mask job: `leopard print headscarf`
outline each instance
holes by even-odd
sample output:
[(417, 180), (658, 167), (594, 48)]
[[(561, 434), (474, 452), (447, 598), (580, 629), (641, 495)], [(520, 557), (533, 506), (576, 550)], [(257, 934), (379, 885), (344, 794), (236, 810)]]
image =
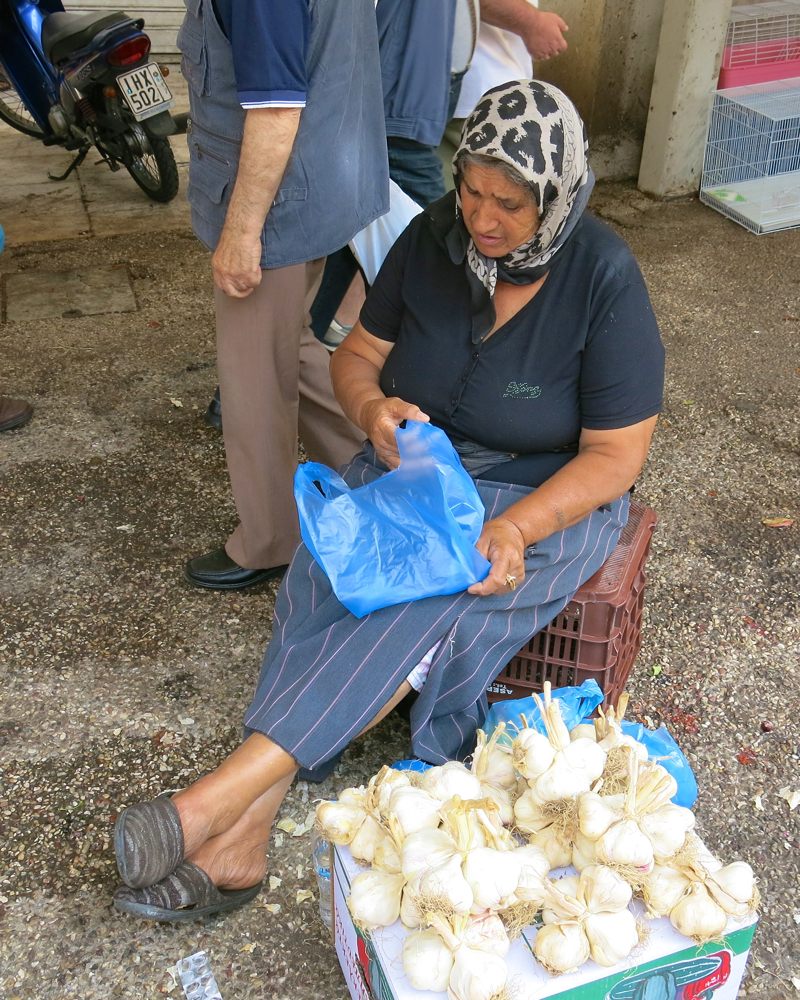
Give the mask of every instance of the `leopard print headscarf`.
[(473, 298), (473, 340), (480, 340), (491, 330), (495, 321), (493, 297), (498, 278), (514, 284), (527, 284), (537, 280), (549, 270), (552, 258), (566, 242), (580, 220), (594, 184), (594, 177), (587, 161), (588, 146), (583, 123), (574, 105), (559, 88), (540, 81), (522, 80), (505, 83), (486, 92), (465, 122), (453, 165), (462, 151), (492, 156), (514, 167), (531, 184), (539, 206), (540, 226), (533, 238), (503, 258), (488, 258), (476, 248), (461, 219), (460, 196), (457, 190), (457, 229), (447, 236), (451, 257), (466, 260)]

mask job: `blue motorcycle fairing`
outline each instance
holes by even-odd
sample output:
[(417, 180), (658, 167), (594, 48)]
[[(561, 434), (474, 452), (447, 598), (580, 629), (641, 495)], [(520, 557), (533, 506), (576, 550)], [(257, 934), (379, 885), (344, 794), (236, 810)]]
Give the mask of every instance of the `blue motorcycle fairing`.
[[(41, 43), (41, 34), (43, 19), (50, 13), (64, 10), (60, 0), (42, 0), (38, 4), (27, 0), (0, 0), (0, 63), (28, 110), (45, 133), (50, 134), (54, 133), (48, 121), (48, 111), (59, 100), (59, 81), (58, 74), (45, 58)], [(19, 44), (21, 34), (27, 44)]]

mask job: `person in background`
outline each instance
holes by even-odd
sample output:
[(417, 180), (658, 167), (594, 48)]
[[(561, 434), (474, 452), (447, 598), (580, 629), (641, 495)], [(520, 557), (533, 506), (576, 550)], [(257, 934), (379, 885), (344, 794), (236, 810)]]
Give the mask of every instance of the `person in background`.
[(374, 0), (347, 0), (310, 4), (305, 0), (216, 0), (216, 4), (190, 2), (178, 39), (191, 105), (189, 200), (195, 234), (213, 253), (218, 359), (226, 457), (240, 524), (223, 546), (187, 562), (184, 573), (191, 584), (214, 589), (239, 589), (282, 573), (300, 539), (292, 486), (300, 436), (310, 457), (336, 468), (353, 457), (364, 436), (342, 413), (331, 388), (327, 353), (305, 323), (327, 256), (388, 209), (388, 173)]
[(556, 57), (568, 49), (564, 33), (568, 31), (568, 26), (558, 14), (538, 10), (537, 0), (481, 0), (481, 18), (474, 54), (461, 84), (459, 97), (439, 148), (440, 155), (448, 188), (452, 188), (451, 162), (459, 144), (464, 121), (482, 95), (490, 89), (510, 80), (531, 78), (533, 74), (533, 63)]
[[(0, 432), (14, 429), (22, 426), (30, 420), (33, 414), (34, 410), (31, 404), (24, 400), (0, 395)], [(0, 253), (4, 247), (5, 239), (4, 231), (0, 225)]]

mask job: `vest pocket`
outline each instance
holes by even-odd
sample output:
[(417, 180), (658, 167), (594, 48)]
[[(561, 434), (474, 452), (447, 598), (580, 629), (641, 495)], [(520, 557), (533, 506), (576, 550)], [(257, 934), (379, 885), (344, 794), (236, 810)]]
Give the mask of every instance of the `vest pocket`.
[(189, 139), (190, 162), (189, 181), (187, 192), (187, 202), (203, 217), (221, 227), (224, 221), (225, 209), (221, 208), (223, 201), (227, 202), (226, 189), (232, 185), (237, 167), (237, 159), (227, 156), (228, 150), (211, 148), (212, 143), (200, 142), (192, 134)]
[(208, 58), (206, 48), (204, 24), (200, 16), (202, 4), (200, 0), (186, 0), (187, 11), (177, 37), (177, 47), (182, 54), (181, 71), (193, 91), (199, 95), (206, 95), (210, 93), (208, 86)]

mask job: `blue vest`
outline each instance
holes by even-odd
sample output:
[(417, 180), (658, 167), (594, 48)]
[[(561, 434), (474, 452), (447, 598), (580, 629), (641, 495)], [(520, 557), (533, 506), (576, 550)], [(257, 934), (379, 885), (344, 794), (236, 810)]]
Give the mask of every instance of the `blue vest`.
[[(323, 257), (342, 247), (358, 232), (389, 209), (388, 168), (374, 0), (309, 0), (312, 28), (307, 61), (309, 89), (289, 163), (265, 223), (262, 238), (261, 268), (278, 268)], [(246, 111), (239, 105), (230, 44), (217, 21), (211, 0), (185, 0), (187, 11), (178, 38), (183, 74), (188, 81), (191, 111), (189, 188), (187, 193), (195, 234), (213, 252), (219, 240), (236, 176)]]

